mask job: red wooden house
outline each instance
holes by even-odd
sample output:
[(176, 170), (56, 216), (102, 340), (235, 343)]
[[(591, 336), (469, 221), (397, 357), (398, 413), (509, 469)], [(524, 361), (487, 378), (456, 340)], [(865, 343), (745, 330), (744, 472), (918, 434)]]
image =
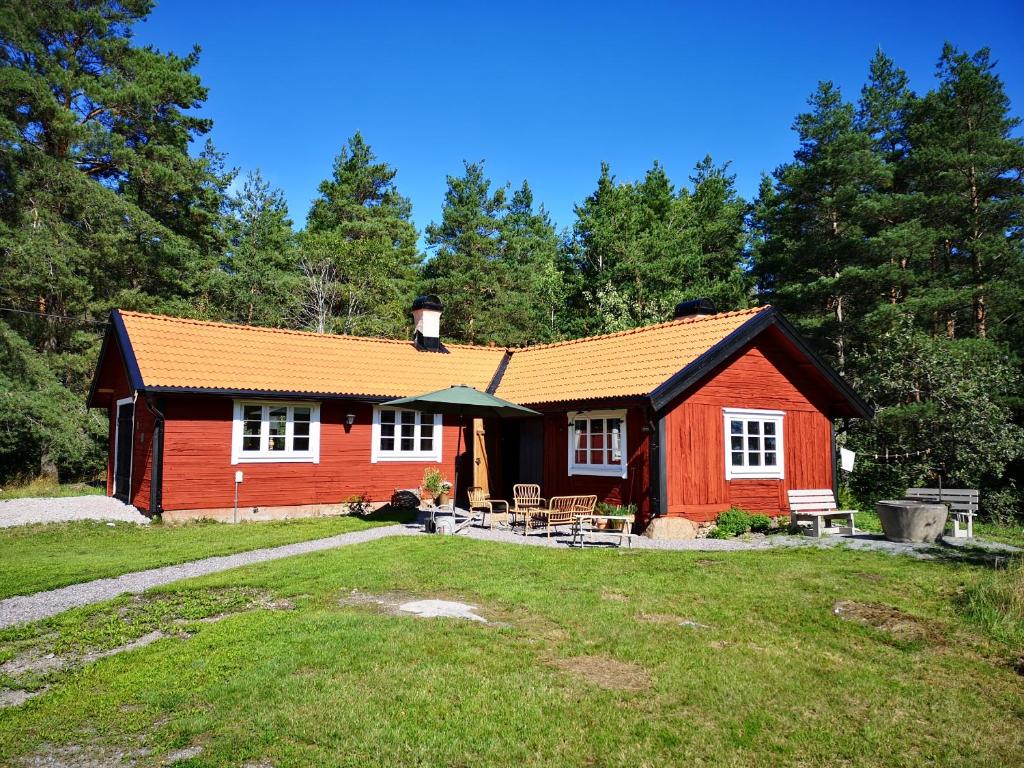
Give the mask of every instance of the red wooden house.
[[(642, 516), (679, 515), (703, 522), (733, 505), (773, 515), (787, 512), (787, 489), (833, 487), (835, 478), (834, 423), (839, 419), (870, 416), (870, 409), (772, 307), (716, 314), (702, 302), (688, 302), (669, 322), (609, 335), (518, 349), (443, 344), (439, 334), (440, 302), (424, 296), (413, 307), (416, 328), (412, 342), (286, 331), (114, 311), (88, 401), (110, 411), (109, 493), (166, 518), (211, 517), (231, 520), (238, 492), (238, 518), (251, 519), (318, 513), (336, 508), (355, 495), (385, 502), (397, 488), (417, 488), (425, 466), (439, 466), (450, 478), (460, 460), (460, 476), (489, 487), (494, 496), (507, 495), (514, 482), (539, 482), (545, 496), (590, 492), (611, 503), (636, 503)], [(462, 442), (467, 450), (455, 457), (459, 425), (447, 418), (381, 407), (383, 401), (442, 388), (464, 383), (542, 412), (543, 418), (478, 425)]]

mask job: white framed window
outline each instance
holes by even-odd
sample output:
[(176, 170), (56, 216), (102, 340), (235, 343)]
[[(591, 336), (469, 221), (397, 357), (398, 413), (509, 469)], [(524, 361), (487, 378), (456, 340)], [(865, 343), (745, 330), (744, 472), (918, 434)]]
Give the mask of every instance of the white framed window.
[(783, 411), (731, 408), (723, 408), (726, 480), (745, 478), (779, 479), (784, 478)]
[(568, 475), (597, 475), (627, 477), (626, 410), (610, 410), (603, 411), (569, 412), (569, 436)]
[(232, 444), (232, 464), (247, 463), (301, 462), (319, 463), (320, 407), (318, 403), (290, 403), (271, 401), (235, 401)]
[(373, 412), (371, 462), (402, 461), (441, 462), (442, 454), (442, 417), (438, 414), (428, 414), (417, 411), (380, 407), (376, 407)]

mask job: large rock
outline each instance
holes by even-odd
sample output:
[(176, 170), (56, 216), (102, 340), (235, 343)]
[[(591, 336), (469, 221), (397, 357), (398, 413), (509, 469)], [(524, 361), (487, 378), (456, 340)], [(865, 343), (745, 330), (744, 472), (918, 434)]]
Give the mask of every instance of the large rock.
[(690, 520), (680, 517), (656, 517), (649, 524), (642, 535), (648, 538), (658, 540), (688, 540), (697, 538), (698, 532), (698, 525)]
[(896, 542), (933, 543), (943, 534), (948, 514), (948, 507), (944, 504), (905, 500), (885, 500), (876, 502), (876, 509), (886, 538)]

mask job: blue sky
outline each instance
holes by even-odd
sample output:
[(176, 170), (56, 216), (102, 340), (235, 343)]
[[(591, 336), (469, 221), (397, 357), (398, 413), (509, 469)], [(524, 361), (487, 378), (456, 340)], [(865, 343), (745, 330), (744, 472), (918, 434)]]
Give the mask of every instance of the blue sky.
[(203, 47), (198, 71), (211, 93), (202, 113), (214, 120), (213, 141), (242, 172), (257, 168), (286, 194), (293, 219), (301, 227), (317, 188), (346, 137), (360, 129), (380, 157), (398, 168), (398, 188), (413, 201), (413, 218), (420, 228), (440, 217), (446, 174), (460, 174), (463, 160), (485, 160), (487, 173), (496, 183), (528, 181), (559, 227), (572, 225), (574, 205), (594, 189), (601, 161), (608, 161), (619, 180), (636, 179), (658, 159), (678, 186), (685, 182), (694, 164), (708, 152), (718, 161), (731, 161), (741, 193), (753, 197), (761, 174), (790, 159), (797, 140), (790, 126), (819, 80), (834, 80), (850, 99), (858, 95), (871, 56), (879, 45), (906, 70), (918, 92), (934, 84), (934, 67), (944, 39), (968, 50), (991, 46), (1016, 114), (1024, 114), (1024, 2), (1007, 2), (799, 3), (559, 3), (237, 2), (225, 0), (164, 0), (136, 31), (136, 41), (185, 54), (194, 42)]

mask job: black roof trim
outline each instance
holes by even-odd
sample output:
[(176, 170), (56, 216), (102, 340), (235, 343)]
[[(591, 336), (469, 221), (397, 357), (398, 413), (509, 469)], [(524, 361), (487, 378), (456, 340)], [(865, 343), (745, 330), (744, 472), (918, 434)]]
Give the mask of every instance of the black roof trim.
[(87, 407), (92, 407), (98, 384), (100, 373), (108, 351), (111, 334), (116, 336), (121, 354), (121, 361), (124, 367), (132, 391), (139, 391), (143, 389), (143, 380), (131, 342), (119, 312), (115, 309), (111, 311), (102, 342), (100, 352), (86, 401)]
[(129, 382), (134, 390), (144, 390), (144, 383), (134, 350), (124, 322), (118, 310), (114, 309), (111, 313), (111, 324), (120, 346), (129, 380)]
[(776, 326), (801, 352), (843, 397), (861, 418), (873, 417), (873, 408), (856, 394), (852, 387), (802, 339), (797, 331), (773, 306), (756, 315), (709, 349), (654, 390), (650, 396), (653, 408), (660, 413), (680, 394), (688, 389), (720, 365), (729, 357), (770, 326)]
[(489, 394), (494, 394), (499, 386), (510, 362), (513, 354), (508, 350), (506, 350), (503, 357), (485, 390)]

